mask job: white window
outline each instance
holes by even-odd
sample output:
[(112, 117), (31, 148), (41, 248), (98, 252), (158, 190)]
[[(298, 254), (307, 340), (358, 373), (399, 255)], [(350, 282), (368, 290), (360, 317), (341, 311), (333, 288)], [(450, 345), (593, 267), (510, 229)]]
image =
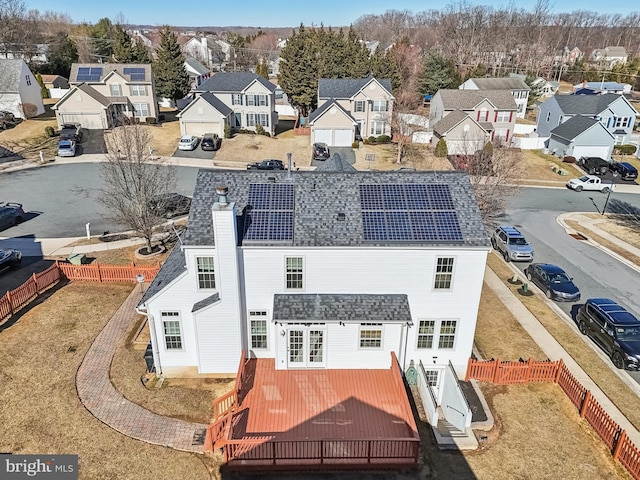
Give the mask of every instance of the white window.
[(242, 105), (242, 95), (240, 94), (232, 94), (232, 105)]
[(425, 370), (426, 381), (428, 385), (435, 387), (439, 386), (438, 385), (439, 370)]
[(26, 83), (28, 86), (31, 86), (31, 82), (30, 75), (26, 75), (25, 77)]
[(256, 104), (256, 97), (253, 95), (246, 95), (246, 105), (249, 106), (255, 106)]
[(617, 117), (615, 122), (615, 126), (619, 128), (621, 127), (623, 128), (628, 126), (628, 118), (626, 117)]
[(267, 339), (267, 311), (250, 311), (249, 316), (251, 332), (251, 346), (255, 349), (264, 349), (268, 348)]
[(496, 128), (494, 132), (494, 141), (499, 143), (503, 143), (507, 141), (508, 139), (508, 135), (509, 129), (503, 128)]
[(360, 327), (360, 348), (375, 348), (377, 349), (382, 348), (382, 324), (370, 323), (363, 323)]
[(510, 121), (511, 113), (512, 112), (497, 112), (497, 115), (496, 122), (504, 123), (508, 123)]
[(182, 343), (179, 312), (173, 311), (169, 311), (167, 312), (161, 312), (161, 316), (163, 327), (163, 332), (166, 350), (182, 350)]
[(365, 102), (360, 100), (358, 100), (354, 102), (354, 112), (364, 112), (365, 110)]
[(373, 100), (371, 104), (371, 110), (380, 112), (383, 111), (387, 111), (388, 109), (388, 101), (384, 100)]
[(198, 285), (200, 289), (215, 289), (215, 282), (214, 257), (197, 257), (196, 259), (197, 267)]
[(381, 135), (385, 133), (385, 122), (377, 121), (372, 121), (371, 123), (371, 127), (370, 134), (373, 135), (377, 135), (375, 136)]
[(111, 96), (122, 96), (122, 89), (120, 84), (111, 84), (110, 87)]
[(263, 94), (259, 94), (261, 95), (257, 95), (258, 105), (262, 106), (266, 106), (268, 105), (267, 100), (267, 96)]
[(545, 122), (546, 121), (547, 124), (550, 120), (551, 112), (549, 112), (551, 111), (547, 112), (546, 118)]
[(263, 126), (268, 127), (269, 125), (269, 114), (267, 113), (261, 113), (256, 115), (256, 123), (258, 123)]
[(479, 112), (478, 113), (478, 121), (485, 122), (489, 121), (488, 120), (488, 110), (485, 108), (481, 108)]
[(253, 113), (247, 113), (247, 117), (246, 115), (247, 121), (247, 126), (251, 127), (256, 125), (256, 115)]
[(135, 116), (142, 117), (149, 117), (150, 115), (149, 103), (134, 103), (132, 104), (135, 114)]
[(286, 289), (303, 289), (303, 257), (286, 257)]
[(455, 344), (455, 337), (457, 325), (457, 320), (442, 320), (440, 327), (440, 332), (439, 337), (438, 348), (443, 349), (453, 349)]
[(438, 257), (437, 259), (434, 285), (434, 289), (449, 289), (451, 288), (453, 273), (454, 261), (454, 257)]
[(147, 94), (146, 85), (130, 85), (130, 88), (131, 96), (146, 96)]
[(433, 341), (435, 329), (435, 320), (420, 320), (419, 323), (417, 346), (418, 349), (425, 349), (433, 347)]

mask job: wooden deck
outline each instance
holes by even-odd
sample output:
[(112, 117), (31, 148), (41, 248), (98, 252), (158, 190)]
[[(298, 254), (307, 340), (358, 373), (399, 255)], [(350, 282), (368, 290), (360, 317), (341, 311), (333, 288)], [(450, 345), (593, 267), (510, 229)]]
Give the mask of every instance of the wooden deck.
[(375, 468), (411, 467), (417, 465), (419, 442), (417, 430), (397, 365), (383, 370), (275, 370), (274, 359), (253, 359), (246, 362), (244, 385), (238, 396), (240, 404), (232, 418), (228, 436), (224, 444), (228, 467), (294, 468), (305, 467), (361, 468), (365, 465)]

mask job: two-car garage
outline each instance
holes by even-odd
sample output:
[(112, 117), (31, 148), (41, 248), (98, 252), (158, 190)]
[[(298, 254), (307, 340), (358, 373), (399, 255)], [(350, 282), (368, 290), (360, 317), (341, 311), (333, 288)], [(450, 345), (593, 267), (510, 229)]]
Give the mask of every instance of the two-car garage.
[(309, 115), (309, 125), (311, 128), (311, 139), (312, 143), (324, 143), (331, 147), (350, 147), (354, 140), (357, 123), (345, 109), (338, 103), (334, 100), (329, 100)]
[(313, 128), (313, 143), (325, 143), (329, 146), (342, 147), (346, 147), (351, 146), (354, 138), (354, 129), (336, 128)]

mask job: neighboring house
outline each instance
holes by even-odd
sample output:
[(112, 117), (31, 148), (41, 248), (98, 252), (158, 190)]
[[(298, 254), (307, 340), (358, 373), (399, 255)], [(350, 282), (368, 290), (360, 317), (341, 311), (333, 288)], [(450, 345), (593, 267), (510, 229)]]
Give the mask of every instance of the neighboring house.
[(197, 60), (207, 66), (212, 66), (213, 60), (212, 50), (209, 44), (209, 41), (207, 37), (197, 37), (189, 38), (182, 36), (179, 41), (183, 42), (181, 47), (183, 52), (188, 55), (195, 58)]
[(560, 83), (556, 81), (550, 81), (545, 79), (541, 77), (537, 77), (532, 83), (532, 87), (535, 88), (541, 98), (547, 98), (552, 96), (556, 94), (560, 87)]
[(567, 47), (565, 47), (565, 62), (570, 65), (573, 65), (577, 61), (583, 58), (584, 54), (581, 49), (576, 46), (570, 49)]
[(601, 49), (594, 49), (589, 57), (590, 61), (596, 62), (611, 68), (618, 64), (626, 64), (628, 57), (626, 49), (621, 46), (612, 46)]
[(59, 124), (70, 123), (78, 123), (85, 129), (107, 129), (120, 124), (124, 117), (145, 123), (148, 118), (158, 118), (158, 108), (153, 73), (150, 64), (81, 64), (73, 63), (69, 81), (71, 88), (53, 107)]
[[(432, 97), (430, 109), (430, 124), (436, 133), (436, 128), (439, 133), (434, 135), (433, 141), (437, 142), (438, 136), (447, 136), (447, 143), (452, 145), (452, 150), (457, 150), (475, 145), (481, 138), (474, 121), (487, 133), (487, 140), (500, 145), (508, 144), (513, 135), (518, 107), (512, 93), (507, 90), (475, 90), (441, 89)], [(474, 122), (454, 123), (450, 121), (437, 125), (449, 115), (456, 111), (460, 111), (470, 116)], [(450, 128), (456, 127), (455, 132), (450, 132)], [(467, 151), (466, 154), (476, 153)], [(451, 150), (449, 154), (455, 154)], [(465, 126), (469, 127), (465, 131)]]
[(203, 65), (197, 60), (193, 57), (187, 56), (184, 63), (186, 70), (191, 80), (192, 84), (192, 90), (194, 90), (207, 80), (211, 75), (210, 69)]
[(180, 123), (181, 135), (190, 135), (201, 136), (206, 133), (216, 133), (220, 138), (224, 137), (225, 126), (232, 124), (234, 118), (232, 109), (225, 104), (210, 92), (205, 92), (197, 97), (192, 101), (177, 115)]
[(585, 81), (579, 84), (573, 86), (573, 90), (576, 95), (587, 94), (598, 94), (611, 93), (620, 95), (625, 94), (630, 94), (632, 89), (631, 84), (623, 84), (616, 82), (587, 82)]
[[(274, 359), (277, 370), (300, 368), (388, 368), (391, 350), (407, 364), (421, 360), (437, 370), (450, 362), (463, 373), (471, 353), (486, 258), (490, 247), (468, 176), (462, 172), (351, 172), (346, 165), (341, 172), (260, 172), (199, 170), (186, 232), (141, 300), (159, 340), (154, 346), (155, 364), (164, 376), (234, 373), (243, 348), (253, 357)], [(339, 325), (336, 318), (318, 318), (316, 328), (326, 331), (326, 341), (316, 345), (324, 355), (315, 360), (292, 358), (282, 331), (309, 330), (302, 317), (284, 318), (309, 301), (330, 301), (343, 301), (345, 325)], [(371, 297), (359, 306), (352, 296)], [(172, 335), (163, 323), (171, 323)], [(221, 196), (220, 187), (229, 191)]]
[(588, 117), (576, 115), (554, 128), (551, 132), (548, 142), (548, 148), (549, 152), (560, 157), (571, 156), (578, 158), (585, 156), (594, 156), (609, 159), (612, 153), (614, 145), (614, 136), (596, 119)]
[(44, 85), (47, 89), (69, 89), (69, 83), (68, 79), (59, 75), (51, 75), (43, 74), (42, 77)]
[(389, 79), (377, 79), (370, 77), (359, 79), (348, 78), (340, 79), (318, 79), (318, 108), (309, 115), (309, 124), (311, 128), (311, 143), (321, 142), (331, 146), (351, 146), (356, 138), (366, 138), (370, 136), (391, 135), (391, 122), (395, 99), (392, 93), (391, 83)]
[(525, 118), (526, 110), (529, 96), (530, 88), (523, 79), (519, 78), (470, 78), (458, 87), (462, 90), (506, 90), (511, 93), (517, 105), (517, 118)]
[(433, 125), (433, 130), (432, 145), (435, 147), (440, 139), (444, 137), (447, 147), (447, 155), (471, 155), (482, 149), (486, 143), (490, 140), (490, 133), (468, 114), (460, 110), (455, 110), (446, 116)]
[(23, 59), (0, 59), (0, 111), (7, 111), (12, 113), (15, 117), (25, 119), (35, 117), (44, 113), (45, 110), (41, 94), (41, 88), (33, 74)]
[[(265, 131), (273, 135), (278, 122), (278, 116), (275, 110), (275, 94), (276, 86), (264, 78), (254, 73), (248, 72), (220, 72), (215, 74), (196, 89), (196, 95), (207, 92), (212, 93), (216, 98), (233, 111), (231, 119), (231, 127), (237, 129), (255, 130), (258, 124), (262, 125)], [(218, 122), (214, 118), (212, 122)]]
[(537, 132), (540, 137), (548, 137), (557, 126), (574, 116), (581, 116), (593, 118), (600, 121), (605, 128), (613, 135), (616, 144), (625, 144), (630, 143), (636, 117), (638, 113), (635, 109), (623, 95), (606, 93), (598, 95), (555, 95), (540, 105), (537, 120)]

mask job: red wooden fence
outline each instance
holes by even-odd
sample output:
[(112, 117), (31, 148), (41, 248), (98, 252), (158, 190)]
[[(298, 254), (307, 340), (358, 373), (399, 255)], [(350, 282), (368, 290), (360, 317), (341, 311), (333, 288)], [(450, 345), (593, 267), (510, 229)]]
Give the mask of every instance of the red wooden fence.
[(137, 266), (133, 263), (129, 265), (102, 265), (98, 264), (78, 265), (57, 262), (45, 270), (39, 273), (34, 273), (25, 283), (13, 290), (7, 292), (0, 300), (0, 322), (10, 317), (30, 303), (42, 293), (62, 279), (107, 282), (137, 282), (136, 276), (140, 274), (144, 275), (145, 282), (153, 280), (160, 268), (159, 264), (151, 266)]
[(558, 384), (578, 410), (581, 417), (585, 418), (612, 452), (614, 458), (621, 462), (627, 470), (636, 480), (640, 480), (640, 451), (628, 438), (625, 431), (606, 413), (599, 403), (584, 386), (578, 382), (561, 360), (554, 362), (537, 362), (530, 360), (526, 362), (506, 362), (499, 359), (488, 361), (479, 361), (469, 358), (466, 380), (472, 379), (500, 384), (508, 384), (538, 382), (553, 382)]

